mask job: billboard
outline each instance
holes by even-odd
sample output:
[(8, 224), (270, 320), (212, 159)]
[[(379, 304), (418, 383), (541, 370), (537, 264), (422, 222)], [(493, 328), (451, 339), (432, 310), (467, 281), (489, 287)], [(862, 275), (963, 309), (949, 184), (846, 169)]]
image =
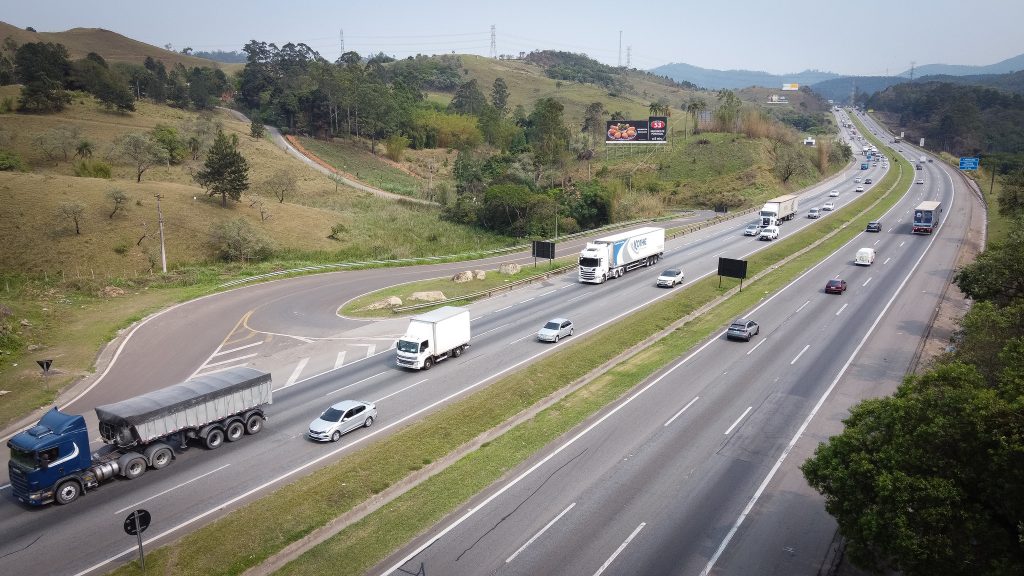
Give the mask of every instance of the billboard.
[(742, 279), (746, 278), (747, 272), (747, 261), (720, 257), (718, 267), (718, 275), (722, 276)]
[(536, 258), (540, 258), (555, 259), (555, 243), (548, 241), (532, 241), (532, 256)]
[(606, 144), (621, 143), (667, 143), (667, 117), (649, 117), (649, 120), (633, 120), (607, 121), (606, 128)]
[(798, 91), (800, 86), (799, 83), (782, 83), (782, 91)]

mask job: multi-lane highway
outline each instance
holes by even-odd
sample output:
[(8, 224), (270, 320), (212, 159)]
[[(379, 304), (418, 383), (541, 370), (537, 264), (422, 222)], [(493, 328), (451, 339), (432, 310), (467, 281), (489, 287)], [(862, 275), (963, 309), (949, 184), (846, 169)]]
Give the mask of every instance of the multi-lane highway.
[[(390, 348), (404, 327), (404, 321), (356, 322), (335, 315), (339, 304), (360, 292), (417, 278), (449, 274), (468, 265), (335, 273), (260, 284), (178, 306), (148, 321), (127, 340), (106, 376), (65, 409), (86, 414), (91, 430), (96, 430), (91, 408), (205, 372), (243, 363), (273, 372), (276, 392), (265, 432), (210, 453), (196, 447), (180, 454), (173, 466), (132, 481), (112, 481), (69, 506), (29, 509), (9, 499), (9, 488), (0, 489), (0, 571), (23, 574), (84, 573), (102, 570), (130, 558), (131, 546), (119, 530), (125, 513), (144, 505), (157, 519), (146, 538), (158, 544), (337, 458), (352, 445), (382, 435), (554, 349), (531, 338), (549, 317), (566, 316), (576, 323), (576, 335), (556, 346), (566, 346), (639, 306), (650, 304), (671, 293), (652, 284), (660, 268), (683, 267), (689, 281), (713, 272), (719, 255), (742, 258), (768, 245), (740, 234), (748, 219), (736, 219), (669, 242), (665, 258), (656, 269), (641, 269), (601, 286), (580, 285), (570, 273), (473, 306), (473, 346), (464, 357), (442, 363), (427, 373), (396, 370)], [(565, 542), (582, 567), (623, 529), (616, 519), (628, 524), (654, 505), (636, 494), (669, 495), (684, 477), (695, 496), (664, 502), (659, 508), (678, 514), (693, 514), (686, 505), (713, 506), (723, 520), (758, 480), (757, 473), (805, 411), (822, 378), (852, 348), (835, 339), (840, 335), (851, 340), (879, 314), (885, 290), (894, 290), (896, 270), (904, 271), (930, 238), (907, 236), (894, 212), (878, 239), (880, 258), (870, 269), (851, 269), (852, 247), (797, 284), (756, 314), (763, 333), (748, 345), (713, 341), (702, 352), (607, 418), (640, 409), (644, 424), (593, 433), (560, 455), (591, 445), (573, 461), (580, 471), (575, 507), (558, 521), (600, 525), (600, 531), (584, 538), (590, 547)], [(307, 425), (327, 404), (349, 397), (377, 402), (380, 413), (376, 426), (352, 433), (337, 445), (319, 445), (302, 438)], [(880, 181), (881, 166), (865, 171), (850, 169), (802, 195), (800, 217), (782, 226), (783, 237), (817, 221), (803, 218), (808, 208), (833, 199), (839, 208), (857, 197), (852, 178), (866, 175)], [(809, 295), (833, 274), (849, 275), (850, 293), (841, 297), (808, 296), (799, 312), (792, 305), (790, 294), (803, 290)], [(651, 543), (655, 553), (668, 543), (665, 523), (653, 517), (633, 538)], [(920, 190), (949, 194), (949, 184), (929, 165), (930, 182)], [(692, 401), (688, 409), (659, 430), (653, 426), (668, 406), (680, 410)], [(554, 519), (537, 510), (530, 521), (517, 520), (523, 533)], [(521, 558), (537, 558), (522, 573), (549, 572), (535, 549)], [(704, 553), (717, 533), (712, 529), (697, 548), (687, 548), (687, 554)], [(429, 557), (431, 564), (457, 571), (443, 556)], [(736, 490), (734, 497), (715, 500), (731, 484)], [(633, 495), (611, 489), (636, 483)], [(731, 417), (737, 424), (729, 430), (716, 430)], [(443, 540), (432, 550), (438, 554), (448, 546)], [(832, 188), (840, 190), (838, 199), (826, 196)], [(663, 541), (648, 539), (651, 533), (662, 534)], [(505, 552), (495, 546), (492, 561)], [(610, 501), (595, 499), (594, 494), (606, 494)]]
[[(651, 378), (634, 393), (550, 448), (527, 466), (466, 505), (466, 509), (381, 565), (375, 573), (476, 574), (816, 574), (833, 532), (803, 533), (786, 522), (786, 509), (760, 509), (745, 527), (741, 524), (765, 488), (778, 489), (770, 482), (784, 457), (835, 386), (853, 369), (899, 378), (921, 337), (966, 226), (971, 198), (958, 198), (947, 168), (929, 164), (919, 173), (926, 183), (911, 185), (910, 193), (884, 217), (882, 233), (860, 235), (748, 314), (761, 324), (761, 334), (748, 343), (727, 341), (721, 334)], [(911, 208), (923, 200), (941, 200), (946, 207), (943, 229), (933, 236), (910, 235)], [(859, 247), (875, 247), (879, 258), (868, 267), (853, 265), (853, 255)], [(844, 295), (826, 295), (822, 288), (829, 278), (845, 279), (850, 287)], [(876, 338), (892, 348), (883, 358), (864, 354)], [(772, 538), (772, 530), (787, 525), (789, 540)], [(742, 526), (743, 531), (735, 546), (742, 552), (728, 547)], [(800, 562), (786, 562), (800, 549)], [(776, 493), (776, 504), (788, 500)], [(901, 315), (890, 317), (895, 305)], [(887, 369), (867, 369), (882, 363)]]

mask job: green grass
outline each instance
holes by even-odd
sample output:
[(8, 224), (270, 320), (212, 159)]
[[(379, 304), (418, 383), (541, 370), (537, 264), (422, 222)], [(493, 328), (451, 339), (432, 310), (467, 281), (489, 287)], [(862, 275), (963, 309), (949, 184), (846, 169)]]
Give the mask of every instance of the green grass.
[(426, 182), (390, 164), (383, 158), (386, 148), (383, 142), (378, 142), (377, 151), (380, 156), (375, 156), (363, 146), (363, 142), (350, 139), (336, 139), (330, 142), (306, 137), (299, 137), (302, 146), (339, 170), (353, 175), (360, 181), (383, 190), (412, 197), (422, 196), (422, 192), (427, 186)]
[[(440, 458), (580, 378), (726, 292), (715, 278), (707, 278), (617, 323), (615, 327), (592, 334), (389, 436), (351, 453), (339, 463), (326, 467), (147, 555), (148, 574), (239, 574), (415, 471)], [(729, 320), (784, 285), (861, 231), (866, 222), (877, 217), (898, 201), (913, 179), (913, 172), (904, 160), (893, 160), (903, 171), (892, 170), (876, 187), (836, 213), (837, 217), (825, 219), (753, 256), (748, 265), (751, 275), (769, 269), (785, 256), (836, 230), (836, 234), (806, 253), (774, 269), (722, 304), (615, 366), (533, 418), (510, 430), (299, 557), (281, 571), (286, 574), (361, 573), (425, 530), (535, 452), (647, 378), (652, 373), (719, 329)], [(117, 569), (116, 574), (137, 574), (138, 566), (134, 563)], [(877, 201), (868, 213), (852, 217)]]
[[(393, 317), (394, 313), (390, 309), (374, 310), (366, 310), (366, 306), (392, 296), (397, 296), (403, 301), (403, 307), (424, 302), (409, 299), (414, 292), (429, 291), (440, 291), (449, 299), (475, 294), (482, 291), (495, 290), (515, 282), (549, 273), (575, 261), (577, 257), (566, 257), (551, 262), (543, 261), (536, 266), (530, 265), (523, 266), (517, 274), (500, 274), (497, 269), (487, 269), (485, 279), (456, 284), (450, 277), (437, 278), (397, 285), (363, 295), (344, 304), (339, 312), (346, 316), (360, 318), (370, 318)], [(415, 314), (427, 311), (431, 307), (426, 307), (406, 314)], [(466, 299), (454, 304), (467, 303), (485, 296), (472, 299)], [(474, 270), (471, 262), (467, 264), (466, 270)]]

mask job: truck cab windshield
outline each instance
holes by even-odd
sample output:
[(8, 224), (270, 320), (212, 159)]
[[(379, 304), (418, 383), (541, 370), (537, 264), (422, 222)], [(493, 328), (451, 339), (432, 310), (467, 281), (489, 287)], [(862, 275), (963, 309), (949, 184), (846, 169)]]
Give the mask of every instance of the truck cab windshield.
[(584, 257), (579, 258), (579, 265), (583, 267), (593, 268), (595, 267), (599, 267), (601, 260), (598, 258)]
[(419, 352), (420, 346), (418, 342), (413, 341), (399, 340), (397, 346), (398, 350), (402, 352), (411, 353), (415, 354)]
[(38, 467), (34, 452), (21, 449), (9, 444), (11, 449), (10, 462), (25, 470), (32, 470)]

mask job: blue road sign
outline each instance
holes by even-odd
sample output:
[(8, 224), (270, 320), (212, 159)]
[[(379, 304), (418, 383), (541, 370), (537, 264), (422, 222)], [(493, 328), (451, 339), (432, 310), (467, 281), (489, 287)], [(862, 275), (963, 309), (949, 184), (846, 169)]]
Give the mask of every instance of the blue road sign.
[(978, 170), (979, 164), (979, 157), (960, 157), (959, 162), (959, 170)]

